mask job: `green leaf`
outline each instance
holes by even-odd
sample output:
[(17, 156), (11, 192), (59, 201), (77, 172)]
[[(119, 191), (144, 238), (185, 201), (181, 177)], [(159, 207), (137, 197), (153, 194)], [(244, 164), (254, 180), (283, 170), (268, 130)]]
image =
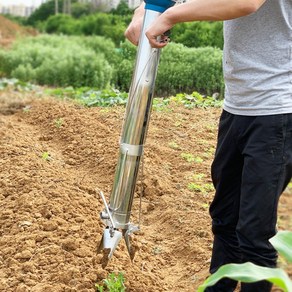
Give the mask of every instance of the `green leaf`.
[(203, 292), (207, 287), (212, 286), (216, 283), (223, 278), (227, 277), (238, 281), (250, 283), (259, 281), (264, 280), (270, 281), (272, 283), (281, 288), (286, 292), (292, 291), (292, 282), (287, 274), (284, 270), (276, 268), (270, 268), (258, 266), (249, 262), (242, 264), (228, 264), (223, 266), (219, 268), (217, 272), (213, 274), (198, 288), (198, 292)]
[(271, 244), (272, 244), (277, 251), (289, 262), (291, 263), (292, 261), (292, 232), (290, 231), (279, 231), (275, 236), (270, 239)]

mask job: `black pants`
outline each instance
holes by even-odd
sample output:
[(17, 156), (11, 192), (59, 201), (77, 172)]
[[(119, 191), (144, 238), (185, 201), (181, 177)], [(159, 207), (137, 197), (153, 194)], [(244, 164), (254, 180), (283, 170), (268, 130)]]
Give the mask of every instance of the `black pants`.
[[(214, 236), (213, 250), (210, 270), (212, 274), (221, 266), (228, 263), (236, 263), (251, 262), (261, 266), (276, 267), (277, 253), (268, 241), (276, 232), (277, 208), (280, 195), (291, 179), (292, 175), (292, 114), (284, 114), (265, 116), (239, 116), (223, 111), (220, 119), (217, 148), (212, 166), (212, 178), (216, 191), (214, 199), (210, 207), (210, 214), (212, 218), (212, 229)], [(271, 284), (266, 281), (251, 284), (241, 283), (241, 292), (266, 292), (271, 290)], [(228, 292), (234, 290), (238, 282), (228, 279), (223, 279), (211, 288), (208, 288), (204, 291)]]

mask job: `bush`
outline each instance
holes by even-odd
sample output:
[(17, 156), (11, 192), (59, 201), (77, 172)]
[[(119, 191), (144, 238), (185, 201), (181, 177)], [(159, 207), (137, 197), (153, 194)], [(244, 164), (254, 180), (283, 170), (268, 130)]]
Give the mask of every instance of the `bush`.
[(89, 36), (96, 35), (105, 37), (110, 39), (114, 42), (116, 46), (119, 46), (121, 42), (125, 40), (124, 33), (126, 29), (127, 25), (130, 21), (130, 16), (122, 16), (105, 13), (97, 13), (95, 14), (83, 16), (78, 19), (76, 19), (68, 15), (61, 14), (57, 15), (53, 15), (48, 18), (44, 23), (35, 23), (43, 31), (47, 33), (53, 33), (69, 35), (84, 35)]
[(209, 46), (218, 48), (223, 49), (223, 22), (202, 22), (198, 22), (184, 23), (177, 24), (172, 30), (171, 34), (171, 38), (174, 42), (183, 44), (188, 47), (204, 47)]
[(78, 20), (73, 19), (71, 16), (64, 14), (60, 14), (56, 15), (50, 16), (45, 24), (44, 28), (45, 32), (49, 33), (53, 33), (60, 34), (60, 33), (68, 35), (77, 35), (81, 34), (80, 24)]
[[(51, 0), (44, 3), (29, 16), (27, 20), (27, 24), (35, 26), (37, 22), (44, 21), (50, 17), (48, 16), (54, 15), (55, 13), (55, 2)], [(60, 7), (63, 7), (63, 0), (60, 0), (59, 3)]]
[[(171, 95), (180, 92), (190, 93), (196, 91), (211, 95), (215, 92), (223, 93), (224, 84), (222, 70), (222, 51), (219, 49), (209, 47), (203, 48), (188, 48), (180, 44), (176, 44), (172, 43), (162, 50), (161, 58), (156, 81), (155, 91), (156, 95)], [(118, 67), (118, 87), (122, 90), (128, 91), (133, 73), (136, 48), (127, 42), (121, 46), (121, 56), (123, 60)]]
[(117, 54), (114, 50), (114, 45), (108, 41), (102, 38), (96, 39), (94, 41), (82, 42), (87, 38), (47, 36), (41, 36), (36, 38), (30, 38), (16, 43), (10, 51), (0, 50), (0, 70), (4, 72), (8, 76), (14, 77), (24, 81), (31, 81), (42, 85), (65, 86), (71, 85), (75, 87), (88, 86), (103, 88), (107, 86), (112, 80), (114, 70), (105, 57), (99, 50), (97, 45), (94, 51), (91, 47), (93, 43), (102, 42), (109, 45), (108, 50), (112, 50), (111, 55)]
[[(109, 84), (122, 91), (129, 91), (136, 57), (136, 47), (128, 42), (122, 43), (121, 48), (117, 49), (112, 41), (99, 36), (90, 37), (80, 36), (52, 36), (44, 35), (33, 38), (29, 38), (16, 42), (10, 51), (0, 49), (0, 70), (10, 77), (14, 77), (24, 81), (30, 81), (42, 84), (57, 86), (69, 86), (79, 87), (84, 86), (105, 87)], [(221, 67), (222, 50), (210, 47), (202, 48), (188, 48), (180, 44), (172, 43), (162, 50), (161, 59), (156, 82), (155, 92), (156, 96), (174, 95), (179, 92), (191, 93), (197, 91), (211, 96), (214, 92), (223, 93), (224, 86)]]
[(97, 14), (87, 16), (80, 19), (81, 21), (81, 30), (84, 35), (96, 35), (103, 36), (110, 39), (114, 42), (116, 46), (119, 46), (121, 42), (125, 40), (124, 33), (130, 18), (121, 16), (104, 13), (95, 13)]

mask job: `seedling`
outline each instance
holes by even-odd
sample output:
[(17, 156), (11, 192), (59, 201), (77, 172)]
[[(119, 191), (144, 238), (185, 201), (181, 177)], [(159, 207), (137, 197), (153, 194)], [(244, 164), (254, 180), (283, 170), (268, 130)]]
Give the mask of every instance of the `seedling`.
[(157, 246), (153, 248), (152, 253), (155, 255), (157, 255), (161, 253), (162, 251), (161, 247)]
[(50, 152), (43, 152), (41, 156), (42, 159), (46, 161), (50, 161), (52, 159), (50, 154), (48, 153)]
[(30, 111), (31, 107), (27, 105), (27, 106), (24, 107), (23, 110), (24, 113), (28, 113)]
[(195, 158), (192, 154), (188, 153), (181, 153), (181, 157), (188, 162), (194, 162), (195, 160)]
[(182, 152), (181, 157), (188, 162), (202, 163), (203, 161), (203, 159), (202, 158), (197, 156), (198, 157), (196, 157), (189, 153), (183, 153)]
[(179, 146), (176, 142), (172, 141), (168, 143), (168, 146), (173, 149), (178, 149), (179, 147)]
[(209, 209), (209, 207), (210, 207), (208, 203), (205, 203), (200, 205), (205, 209)]
[(121, 273), (116, 274), (114, 273), (110, 273), (107, 278), (103, 280), (104, 284), (102, 285), (97, 284), (95, 285), (96, 291), (101, 292), (105, 291), (114, 292), (122, 292), (126, 291), (125, 288), (124, 282), (125, 280), (124, 275)]
[(188, 184), (188, 189), (191, 191), (199, 192), (203, 192), (204, 188), (203, 190), (203, 186), (192, 182)]
[(54, 123), (57, 128), (61, 128), (64, 122), (62, 118), (57, 118), (59, 119), (55, 119), (54, 122)]

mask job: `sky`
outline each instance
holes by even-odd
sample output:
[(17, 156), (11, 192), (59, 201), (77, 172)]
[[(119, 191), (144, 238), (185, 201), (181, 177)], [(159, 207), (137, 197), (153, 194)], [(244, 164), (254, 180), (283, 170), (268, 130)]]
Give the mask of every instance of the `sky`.
[(23, 4), (27, 6), (31, 6), (33, 5), (37, 6), (41, 4), (42, 2), (42, 0), (0, 0), (0, 5), (8, 6), (12, 5), (16, 5)]

